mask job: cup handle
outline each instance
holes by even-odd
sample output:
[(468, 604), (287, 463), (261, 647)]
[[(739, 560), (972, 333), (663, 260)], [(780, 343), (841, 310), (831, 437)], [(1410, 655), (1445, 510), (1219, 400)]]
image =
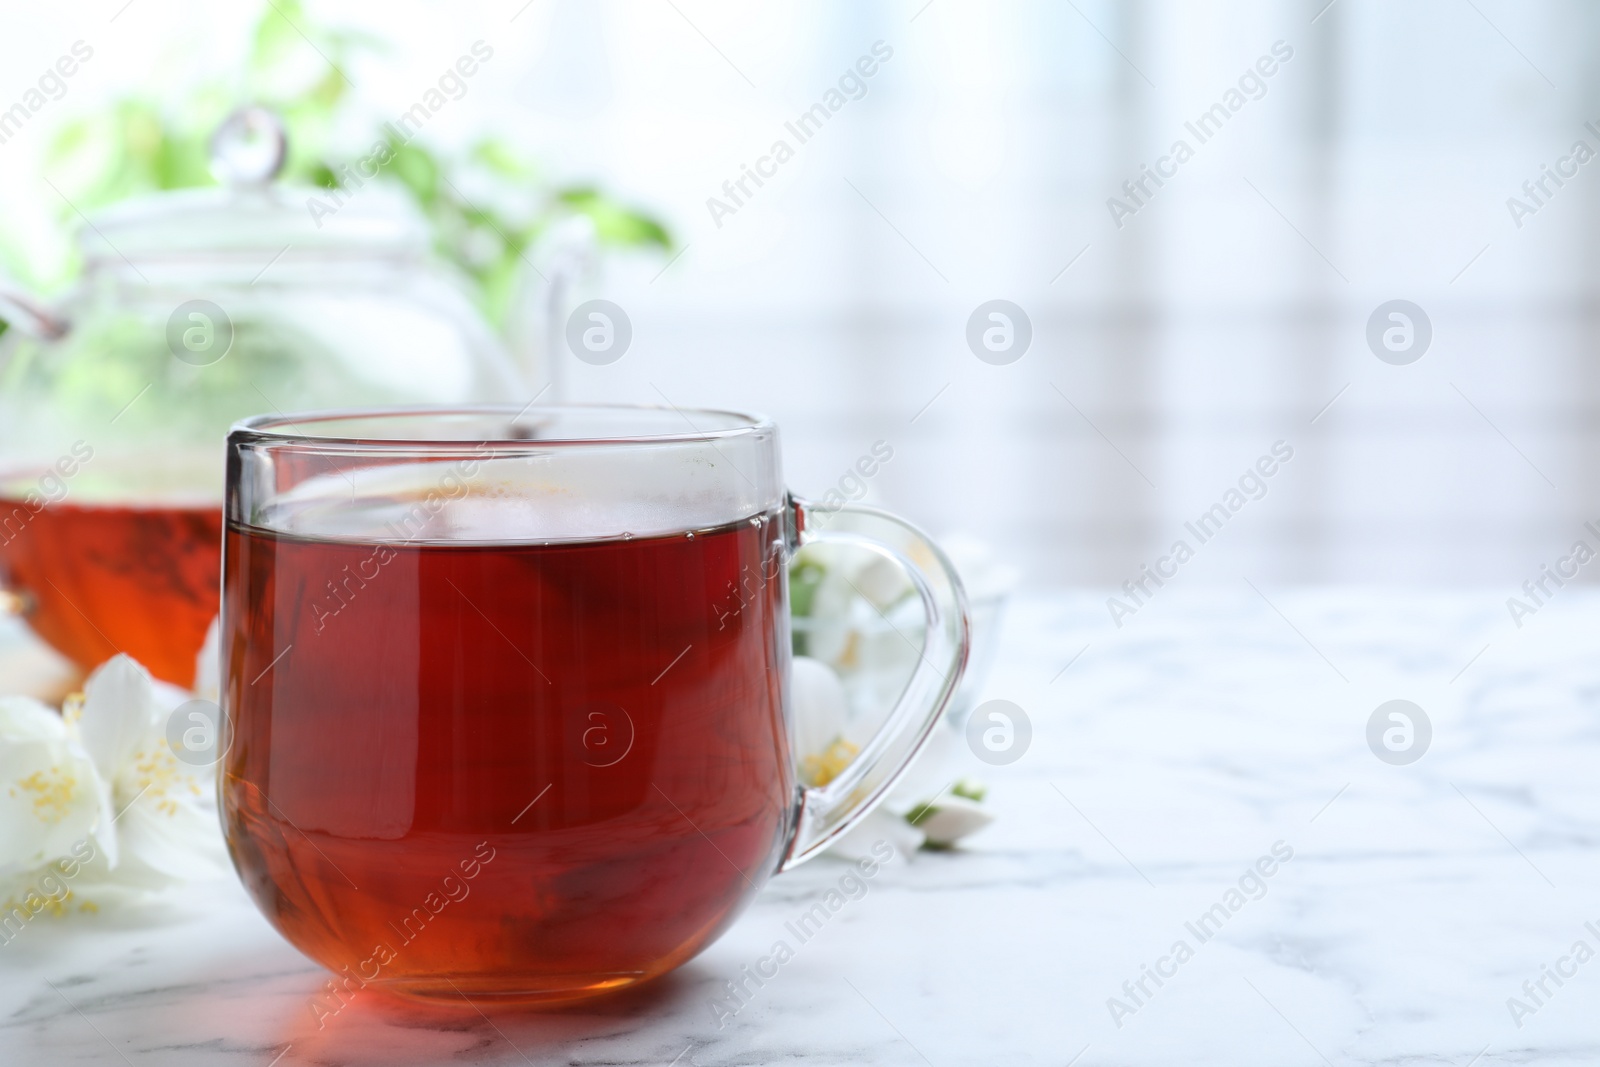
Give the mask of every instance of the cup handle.
[(935, 543), (913, 525), (879, 509), (848, 504), (827, 509), (790, 497), (791, 544), (823, 542), (857, 545), (894, 561), (904, 569), (919, 596), (926, 616), (925, 639), (916, 667), (886, 721), (849, 765), (826, 785), (800, 789), (795, 831), (779, 871), (788, 870), (815, 856), (867, 815), (908, 769), (936, 726), (957, 688), (966, 665), (970, 642), (966, 596), (955, 568)]

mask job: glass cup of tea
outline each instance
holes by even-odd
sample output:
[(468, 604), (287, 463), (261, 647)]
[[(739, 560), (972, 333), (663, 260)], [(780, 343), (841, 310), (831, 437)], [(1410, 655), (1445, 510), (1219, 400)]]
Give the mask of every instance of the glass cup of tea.
[[(814, 529), (817, 510), (784, 491), (776, 427), (764, 418), (722, 411), (613, 406), (475, 407), (268, 415), (240, 422), (228, 438), (222, 628), (226, 729), (219, 798), (233, 863), (259, 907), (289, 942), (351, 983), (413, 996), (534, 1002), (578, 999), (651, 979), (687, 961), (727, 929), (769, 877), (815, 856), (870, 811), (913, 760), (958, 685), (969, 647), (964, 595), (955, 571), (934, 543), (899, 518), (853, 504), (829, 510), (825, 530)], [(793, 765), (787, 558), (799, 544), (818, 539), (855, 543), (903, 566), (927, 615), (914, 672), (878, 731), (845, 770), (821, 787), (798, 783)]]

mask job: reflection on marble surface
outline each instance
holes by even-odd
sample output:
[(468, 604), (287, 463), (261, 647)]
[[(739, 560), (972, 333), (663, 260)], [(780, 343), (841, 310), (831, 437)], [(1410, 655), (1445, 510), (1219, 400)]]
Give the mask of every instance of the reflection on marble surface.
[[(1014, 765), (970, 768), (989, 783), (1001, 820), (959, 852), (896, 858), (804, 944), (788, 928), (846, 869), (828, 858), (775, 880), (731, 933), (678, 972), (642, 990), (573, 1010), (527, 1014), (471, 1004), (427, 1009), (362, 992), (317, 1027), (326, 974), (286, 946), (230, 882), (196, 887), (143, 913), (31, 927), (0, 950), (0, 1063), (208, 1064), (687, 1063), (1118, 1064), (1594, 1063), (1600, 962), (1560, 964), (1577, 976), (1545, 982), (1535, 1011), (1514, 1021), (1506, 1004), (1581, 941), (1600, 948), (1595, 843), (1600, 836), (1600, 656), (1600, 597), (1569, 588), (1517, 630), (1498, 591), (1407, 594), (1236, 588), (1171, 588), (1117, 631), (1101, 594), (1034, 596), (1019, 601), (986, 694), (1022, 704), (1034, 722), (1032, 749)], [(1434, 726), (1428, 754), (1408, 767), (1375, 759), (1364, 734), (1373, 708), (1394, 697), (1417, 702)], [(795, 952), (721, 1029), (710, 1003), (782, 938)], [(1277, 841), (1294, 852), (1226, 919), (1189, 930)], [(1112, 1020), (1110, 997), (1137, 1008)], [(1171, 958), (1180, 939), (1193, 955)]]

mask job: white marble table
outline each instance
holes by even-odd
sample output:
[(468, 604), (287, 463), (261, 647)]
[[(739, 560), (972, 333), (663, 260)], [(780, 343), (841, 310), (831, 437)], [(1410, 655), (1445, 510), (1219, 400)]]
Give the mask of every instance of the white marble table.
[[(1576, 940), (1600, 951), (1600, 864), (1600, 596), (1571, 588), (1516, 630), (1499, 591), (1389, 593), (1252, 588), (1171, 589), (1116, 631), (1100, 597), (1085, 593), (1029, 597), (1015, 607), (986, 695), (1017, 701), (1033, 718), (1033, 747), (1015, 765), (980, 769), (1002, 819), (962, 850), (891, 863), (720, 1030), (708, 1003), (844, 870), (826, 858), (774, 882), (728, 936), (669, 978), (616, 1000), (562, 1013), (426, 1011), (364, 993), (319, 1030), (308, 1004), (325, 977), (272, 932), (233, 883), (196, 887), (146, 911), (33, 930), (0, 951), (0, 1064), (702, 1064), (1246, 1064), (1495, 1063), (1592, 1064), (1600, 1059), (1600, 958), (1579, 965), (1568, 956)], [(1410, 767), (1382, 763), (1366, 746), (1366, 720), (1380, 702), (1405, 697), (1426, 709), (1435, 730), (1428, 754)], [(1279, 841), (1294, 854), (1204, 943), (1188, 929)], [(1548, 996), (1516, 1025), (1506, 1001), (1543, 978)], [(1146, 963), (1172, 975), (1132, 1000)], [(1545, 964), (1576, 972), (1559, 986), (1540, 972)], [(1138, 1010), (1113, 1021), (1111, 996)], [(1169, 953), (1179, 939), (1193, 951), (1180, 965)]]

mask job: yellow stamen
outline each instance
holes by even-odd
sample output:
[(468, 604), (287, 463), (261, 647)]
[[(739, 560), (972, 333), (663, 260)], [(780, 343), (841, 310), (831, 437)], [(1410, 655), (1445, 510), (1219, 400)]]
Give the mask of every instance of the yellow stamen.
[[(36, 771), (16, 783), (25, 792), (36, 794), (32, 802), (34, 813), (41, 821), (52, 825), (61, 821), (68, 813), (77, 795), (77, 781), (72, 775), (63, 773), (60, 767), (52, 765), (48, 773)], [(17, 788), (12, 788), (9, 794), (14, 797), (18, 795)]]
[(808, 755), (803, 758), (801, 766), (801, 776), (807, 784), (816, 787), (825, 786), (840, 774), (860, 751), (859, 747), (838, 735), (820, 755)]

